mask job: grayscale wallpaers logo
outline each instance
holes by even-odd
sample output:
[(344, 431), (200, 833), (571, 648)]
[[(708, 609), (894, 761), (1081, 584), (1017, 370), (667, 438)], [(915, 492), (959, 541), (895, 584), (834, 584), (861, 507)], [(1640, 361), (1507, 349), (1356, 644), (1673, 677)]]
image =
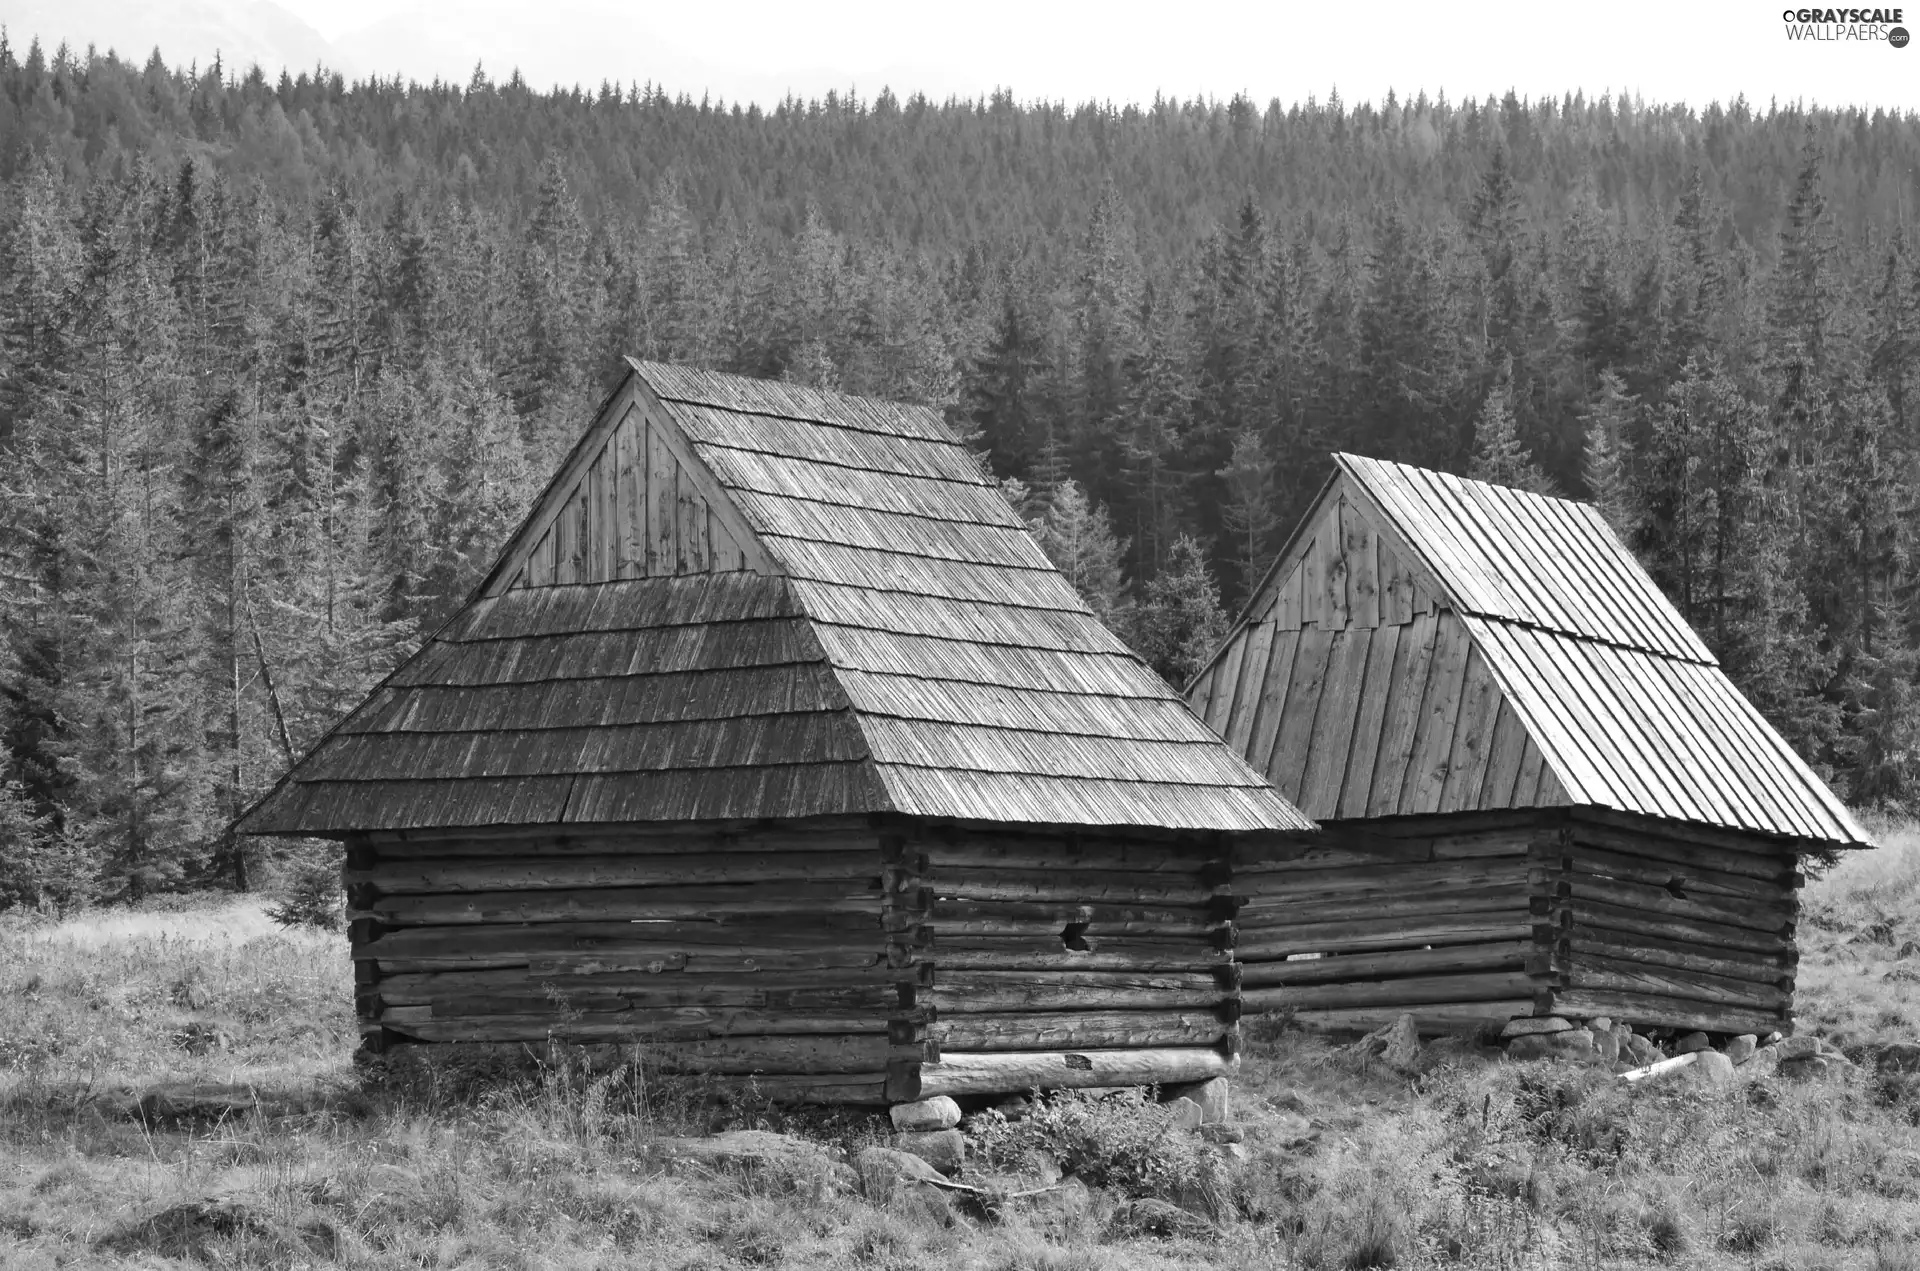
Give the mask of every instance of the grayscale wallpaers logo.
[(1904, 13), (1900, 8), (1880, 9), (1840, 8), (1801, 8), (1784, 10), (1781, 15), (1789, 41), (1812, 43), (1864, 43), (1883, 42), (1896, 49), (1906, 47), (1910, 35), (1903, 25)]

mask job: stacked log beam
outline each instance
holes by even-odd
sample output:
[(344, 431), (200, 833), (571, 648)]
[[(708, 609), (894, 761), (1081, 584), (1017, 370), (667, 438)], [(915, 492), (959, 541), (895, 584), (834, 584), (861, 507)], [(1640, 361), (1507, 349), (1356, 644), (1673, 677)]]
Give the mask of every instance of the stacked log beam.
[(1006, 1073), (1059, 1072), (1047, 1084), (1096, 1084), (1060, 1057), (1137, 1052), (1150, 1058), (1175, 1076), (1148, 1076), (1145, 1080), (1185, 1080), (1191, 1072), (1211, 1072), (1238, 1047), (1238, 968), (1233, 959), (1235, 900), (1224, 843), (1212, 838), (1185, 840), (954, 831), (929, 833), (914, 842), (928, 862), (929, 909), (926, 926), (936, 968), (928, 996), (934, 1007), (932, 1034), (942, 1060), (922, 1071), (920, 1090), (974, 1089), (979, 1083), (1012, 1080)]
[(1762, 839), (1697, 827), (1576, 817), (1534, 850), (1534, 885), (1545, 899), (1555, 978), (1551, 1010), (1566, 1015), (1608, 1015), (1631, 1023), (1735, 1034), (1790, 1029), (1797, 958), (1794, 942), (1801, 877), (1790, 849)]
[(625, 1044), (659, 1065), (828, 1101), (884, 1102), (889, 1071), (925, 1058), (933, 1008), (920, 997), (933, 972), (924, 955), (922, 864), (863, 822), (808, 831), (544, 833), (366, 837), (348, 845), (348, 879), (358, 1008), (366, 1043), (376, 1049), (409, 1042)]
[(1536, 941), (1528, 850), (1534, 826), (1524, 813), (1404, 819), (1388, 827), (1373, 822), (1374, 841), (1336, 835), (1291, 859), (1244, 857), (1235, 863), (1235, 890), (1242, 896), (1236, 956), (1243, 965), (1243, 1005), (1248, 1012), (1292, 1010), (1302, 1024), (1330, 1028), (1369, 1028), (1407, 1012), (1429, 1031), (1467, 1029), (1530, 1013), (1550, 986), (1547, 950)]

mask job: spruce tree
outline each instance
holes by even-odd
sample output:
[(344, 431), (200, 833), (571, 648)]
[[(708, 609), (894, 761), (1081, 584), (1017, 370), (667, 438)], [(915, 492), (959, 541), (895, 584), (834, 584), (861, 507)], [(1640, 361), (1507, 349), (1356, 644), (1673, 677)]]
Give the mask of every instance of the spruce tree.
[(1501, 383), (1490, 393), (1475, 424), (1473, 453), (1468, 466), (1468, 475), (1475, 479), (1540, 494), (1557, 494), (1555, 484), (1541, 471), (1518, 438), (1512, 413), (1509, 408), (1507, 387)]
[(1638, 401), (1628, 393), (1620, 375), (1610, 370), (1600, 373), (1599, 390), (1586, 413), (1582, 476), (1587, 498), (1624, 542), (1632, 540), (1640, 522), (1638, 494), (1632, 469), (1633, 449), (1631, 439), (1638, 412)]
[(1133, 645), (1150, 666), (1175, 686), (1184, 686), (1200, 669), (1226, 635), (1228, 621), (1202, 545), (1190, 535), (1176, 539), (1166, 567), (1146, 585), (1135, 620)]
[(1043, 512), (1031, 525), (1033, 533), (1050, 560), (1071, 583), (1097, 617), (1112, 626), (1123, 621), (1123, 578), (1120, 564), (1125, 544), (1113, 534), (1106, 509), (1090, 502), (1076, 481), (1068, 478), (1050, 491)]
[(1235, 567), (1241, 601), (1248, 599), (1271, 560), (1279, 519), (1275, 506), (1274, 463), (1259, 431), (1249, 428), (1236, 435), (1231, 461), (1217, 473), (1225, 485), (1227, 498), (1222, 518), (1230, 538), (1229, 558)]

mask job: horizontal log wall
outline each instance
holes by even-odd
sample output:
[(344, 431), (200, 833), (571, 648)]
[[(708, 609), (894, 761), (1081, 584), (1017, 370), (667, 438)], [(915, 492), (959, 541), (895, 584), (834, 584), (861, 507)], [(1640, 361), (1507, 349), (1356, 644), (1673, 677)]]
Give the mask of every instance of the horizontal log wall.
[(1235, 954), (1242, 966), (1242, 1007), (1251, 1013), (1290, 1009), (1306, 1025), (1342, 1029), (1371, 1028), (1410, 1012), (1426, 1031), (1452, 1031), (1500, 1023), (1544, 1005), (1551, 985), (1542, 918), (1532, 913), (1531, 848), (1538, 832), (1538, 813), (1483, 813), (1356, 823), (1378, 838), (1372, 843), (1337, 834), (1293, 860), (1243, 853), (1234, 863), (1234, 892), (1240, 897)]
[(1237, 1040), (1237, 968), (1232, 957), (1235, 909), (1225, 844), (1211, 836), (1198, 838), (931, 831), (908, 841), (903, 850), (927, 863), (920, 885), (930, 899), (919, 941), (934, 966), (918, 999), (932, 1005), (930, 1038), (947, 1065), (928, 1066), (918, 1076), (921, 1090), (972, 1088), (978, 1077), (946, 1077), (974, 1055), (1035, 1055), (1025, 1066), (1010, 1057), (991, 1071), (1059, 1070), (1057, 1080), (1027, 1084), (1075, 1084), (1085, 1073), (1062, 1065), (1060, 1053), (1137, 1051), (1186, 1057), (1166, 1071), (1211, 1063), (1206, 1055), (1229, 1056)]
[(366, 837), (349, 844), (349, 889), (359, 1017), (370, 1047), (412, 1042), (539, 1043), (549, 1040), (638, 1044), (663, 1067), (745, 1078), (838, 1101), (884, 1102), (887, 1080), (925, 1056), (932, 1008), (920, 995), (932, 969), (921, 948), (928, 899), (916, 883), (924, 868), (898, 837), (843, 822), (812, 829), (653, 832), (555, 837), (549, 833)]
[(1532, 856), (1535, 885), (1551, 921), (1554, 1011), (1576, 1015), (1604, 1014), (1633, 1024), (1727, 1033), (1764, 1033), (1790, 1028), (1797, 957), (1794, 941), (1801, 876), (1789, 845), (1712, 829), (1575, 814), (1565, 827), (1537, 842)]

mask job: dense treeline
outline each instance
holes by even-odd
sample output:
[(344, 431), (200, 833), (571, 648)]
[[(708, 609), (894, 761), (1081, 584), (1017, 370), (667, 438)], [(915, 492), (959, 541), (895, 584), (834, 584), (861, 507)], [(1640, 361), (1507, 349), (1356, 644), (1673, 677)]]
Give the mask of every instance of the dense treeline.
[(63, 902), (217, 876), (247, 885), (251, 847), (224, 839), (224, 824), (463, 598), (630, 353), (933, 403), (971, 436), (1088, 599), (1172, 677), (1193, 669), (1344, 447), (1596, 499), (1764, 712), (1859, 801), (1902, 800), (1913, 777), (1920, 611), (1909, 526), (1920, 479), (1920, 272), (1910, 247), (1920, 192), (1920, 119), (1733, 103), (1700, 111), (1614, 99), (1269, 104), (1159, 101), (1144, 107), (839, 98), (744, 110), (633, 87), (539, 93), (518, 81), (423, 86), (184, 69), (0, 45), (0, 898)]

